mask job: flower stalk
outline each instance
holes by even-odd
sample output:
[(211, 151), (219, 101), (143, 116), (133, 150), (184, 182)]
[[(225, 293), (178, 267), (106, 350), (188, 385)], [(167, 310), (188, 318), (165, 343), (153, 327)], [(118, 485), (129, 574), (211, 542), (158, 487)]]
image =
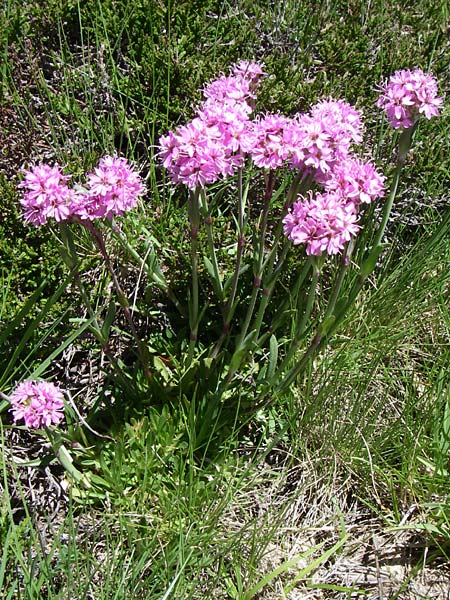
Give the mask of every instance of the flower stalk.
[(140, 338), (136, 328), (131, 314), (130, 305), (127, 297), (122, 288), (114, 269), (102, 234), (91, 221), (82, 221), (81, 223), (91, 235), (99, 249), (101, 253), (111, 277), (119, 303), (122, 309), (128, 324), (131, 333), (134, 339), (140, 360), (145, 373), (149, 380), (152, 376), (149, 367), (149, 362), (148, 351), (145, 344)]
[(199, 202), (200, 188), (197, 188), (194, 192), (190, 192), (188, 202), (188, 212), (190, 227), (190, 249), (191, 271), (191, 292), (189, 316), (190, 335), (189, 340), (188, 365), (192, 362), (197, 341), (199, 321), (199, 293), (198, 270), (198, 236), (200, 224), (200, 215)]

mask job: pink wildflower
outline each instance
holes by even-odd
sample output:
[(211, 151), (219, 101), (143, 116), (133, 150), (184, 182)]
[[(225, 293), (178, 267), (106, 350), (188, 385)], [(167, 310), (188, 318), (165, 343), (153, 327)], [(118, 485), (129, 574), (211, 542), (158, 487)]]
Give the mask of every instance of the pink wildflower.
[(261, 78), (267, 74), (263, 69), (262, 64), (261, 66), (258, 62), (242, 60), (232, 66), (232, 74), (235, 76), (241, 76), (250, 81), (253, 86), (258, 84)]
[(262, 168), (273, 169), (282, 166), (283, 162), (289, 157), (291, 152), (290, 147), (286, 142), (285, 130), (290, 126), (290, 119), (280, 114), (269, 114), (254, 121), (252, 130), (253, 138), (253, 144), (249, 151), (255, 165)]
[(223, 177), (233, 174), (243, 163), (243, 153), (247, 152), (252, 145), (251, 131), (248, 116), (250, 108), (245, 102), (233, 101), (229, 99), (216, 100), (210, 99), (203, 104), (196, 117), (186, 125), (182, 126), (160, 138), (161, 155), (164, 165), (168, 170), (174, 182), (186, 184), (190, 189), (212, 183)]
[(351, 202), (356, 205), (363, 203), (371, 203), (374, 199), (384, 196), (384, 183), (385, 177), (379, 174), (371, 163), (365, 163), (356, 158), (348, 158), (338, 162), (333, 166), (324, 183), (325, 190), (332, 192), (338, 192), (342, 197), (345, 202)]
[(71, 206), (74, 199), (74, 192), (67, 186), (66, 182), (70, 177), (64, 176), (58, 166), (51, 167), (44, 164), (41, 165), (36, 165), (29, 170), (24, 170), (25, 176), (24, 180), (18, 184), (18, 187), (25, 189), (24, 195), (20, 202), (24, 208), (24, 220), (36, 226), (42, 225), (46, 223), (47, 219), (52, 218), (58, 221), (64, 221), (71, 215)]
[(325, 129), (334, 143), (337, 156), (339, 158), (348, 154), (351, 143), (360, 143), (362, 140), (362, 131), (363, 127), (360, 112), (346, 102), (341, 100), (330, 100), (319, 101), (311, 108), (311, 116), (315, 119), (320, 119)]
[(259, 63), (242, 60), (231, 67), (232, 74), (228, 76), (223, 75), (209, 83), (205, 87), (203, 92), (206, 99), (216, 101), (225, 102), (229, 101), (247, 103), (248, 99), (255, 99), (254, 91), (265, 73), (262, 67)]
[(220, 143), (221, 132), (216, 125), (208, 125), (202, 118), (197, 117), (185, 126), (181, 126), (174, 132), (160, 138), (161, 155), (163, 159), (163, 163), (169, 171), (174, 181), (183, 183), (192, 189), (216, 181), (226, 168), (226, 159), (225, 152)]
[(228, 102), (213, 101), (205, 102), (198, 113), (200, 120), (209, 128), (213, 128), (213, 136), (218, 144), (222, 146), (225, 154), (234, 167), (234, 159), (231, 157), (237, 153), (246, 152), (253, 146), (253, 138), (251, 132), (251, 124), (249, 120), (248, 104), (237, 102)]
[(73, 213), (82, 219), (106, 218), (110, 219), (114, 216), (120, 216), (137, 205), (137, 198), (144, 193), (144, 187), (138, 173), (131, 167), (125, 158), (106, 156), (101, 159), (94, 171), (88, 175), (88, 193), (80, 194), (74, 199)]
[(384, 109), (391, 126), (396, 129), (403, 128), (407, 129), (413, 126), (419, 114), (424, 114), (427, 119), (438, 115), (438, 107), (442, 104), (443, 100), (437, 96), (438, 90), (435, 78), (425, 73), (420, 69), (411, 70), (407, 69), (397, 71), (392, 75), (387, 83), (382, 88), (380, 97), (377, 102), (377, 106)]
[(205, 86), (203, 93), (207, 100), (222, 101), (245, 102), (249, 99), (254, 97), (251, 86), (251, 81), (242, 75), (236, 76), (223, 76), (211, 82)]
[(66, 182), (70, 177), (63, 175), (59, 167), (51, 167), (45, 164), (35, 166), (29, 170), (24, 170), (25, 178), (18, 186), (26, 190), (20, 202), (25, 209), (24, 214), (24, 220), (37, 226), (45, 224), (48, 219), (53, 219), (57, 222), (67, 220), (74, 216), (84, 219), (103, 218), (122, 214), (136, 205), (137, 199), (145, 190), (139, 176), (132, 168), (124, 158), (107, 157), (101, 159), (94, 173), (89, 174), (88, 191), (76, 191), (68, 187)]
[(59, 387), (52, 383), (41, 381), (24, 381), (18, 385), (10, 397), (11, 409), (14, 421), (24, 420), (26, 426), (32, 428), (37, 429), (43, 426), (57, 425), (63, 420), (64, 416), (63, 411), (64, 407), (63, 394)]
[(291, 151), (291, 166), (300, 170), (316, 174), (317, 180), (327, 174), (336, 162), (345, 158), (349, 155), (352, 143), (359, 143), (362, 138), (362, 124), (359, 112), (346, 102), (342, 101), (327, 100), (320, 102), (313, 106), (309, 114), (299, 114), (293, 119), (286, 133)]
[(205, 86), (204, 91), (205, 100), (200, 107), (195, 118), (191, 122), (160, 138), (161, 157), (164, 166), (169, 172), (174, 183), (182, 183), (193, 189), (198, 186), (204, 186), (232, 174), (243, 165), (244, 155), (254, 146), (254, 137), (249, 116), (253, 109), (250, 102), (255, 96), (254, 91), (264, 73), (262, 67), (256, 62), (241, 61), (232, 67), (232, 75), (228, 76), (223, 75)]
[(325, 252), (329, 254), (337, 254), (352, 237), (357, 234), (358, 230), (356, 209), (352, 203), (344, 204), (339, 194), (331, 193), (322, 194), (318, 193), (314, 196), (295, 202), (289, 212), (283, 220), (285, 234), (295, 245), (306, 244), (306, 254), (311, 255), (319, 255)]

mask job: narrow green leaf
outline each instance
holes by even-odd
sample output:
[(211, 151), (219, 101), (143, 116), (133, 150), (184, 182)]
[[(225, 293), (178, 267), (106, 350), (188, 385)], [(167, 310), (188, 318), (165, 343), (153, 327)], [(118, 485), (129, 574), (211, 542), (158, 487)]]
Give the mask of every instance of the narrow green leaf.
[(210, 261), (208, 257), (204, 256), (204, 262), (205, 266), (213, 284), (214, 290), (219, 300), (222, 301), (223, 297), (222, 284), (220, 277), (216, 275), (216, 272), (212, 262)]
[(46, 370), (53, 360), (58, 356), (76, 339), (89, 327), (90, 327), (95, 319), (95, 316), (85, 321), (85, 323), (70, 335), (66, 339), (54, 352), (50, 354), (48, 358), (44, 360), (38, 368), (36, 368), (30, 376), (30, 379), (36, 379), (40, 377)]
[[(49, 312), (65, 291), (68, 283), (72, 277), (71, 272), (62, 282), (53, 295), (47, 301), (37, 316), (26, 326), (19, 342), (15, 348), (13, 353), (7, 365), (3, 368), (3, 372), (0, 378), (0, 385), (4, 385), (14, 376), (14, 367), (22, 352), (27, 346), (29, 340)], [(22, 312), (26, 308), (31, 311), (31, 306), (30, 302), (34, 295), (34, 293), (27, 302), (24, 308), (19, 313), (24, 316), (28, 313)], [(31, 352), (28, 353), (28, 357), (32, 356), (40, 344), (37, 344), (37, 347), (32, 348)]]
[(6, 327), (0, 333), (0, 344), (3, 344), (8, 337), (21, 322), (23, 318), (30, 314), (38, 299), (41, 295), (47, 284), (47, 280), (43, 280), (37, 289), (35, 290), (15, 316), (11, 319)]
[(85, 475), (78, 470), (73, 464), (73, 460), (70, 454), (65, 446), (61, 445), (58, 449), (57, 453), (57, 457), (60, 463), (69, 475), (78, 483), (80, 483), (87, 489), (91, 488), (91, 485)]
[(230, 365), (230, 371), (234, 372), (238, 370), (242, 363), (250, 348), (254, 345), (256, 338), (256, 331), (252, 331), (245, 337), (240, 346), (235, 352), (231, 358)]
[(272, 334), (270, 338), (269, 345), (270, 349), (269, 356), (269, 362), (267, 376), (270, 381), (273, 377), (276, 369), (278, 358), (278, 345), (277, 338)]
[(302, 569), (299, 572), (295, 577), (284, 590), (285, 593), (288, 594), (292, 591), (295, 586), (297, 582), (307, 577), (318, 568), (321, 564), (327, 560), (341, 548), (348, 539), (348, 533), (339, 540), (339, 541), (326, 551)]
[(172, 377), (171, 371), (168, 368), (162, 359), (158, 356), (154, 356), (153, 359), (154, 368), (159, 372), (166, 383), (168, 383)]
[(350, 296), (347, 295), (340, 297), (337, 301), (333, 312), (335, 316), (340, 315), (347, 305), (349, 301), (349, 297)]
[(361, 267), (360, 272), (360, 277), (366, 278), (374, 269), (377, 261), (382, 251), (384, 250), (385, 246), (380, 244), (372, 248), (372, 249), (368, 257), (364, 262)]
[(319, 325), (318, 329), (318, 333), (321, 337), (327, 334), (330, 329), (334, 323), (336, 319), (335, 315), (330, 315)]
[[(223, 287), (224, 293), (228, 291), (229, 287), (230, 288), (233, 281), (234, 276), (233, 275), (226, 279)], [(239, 276), (240, 276), (244, 273), (250, 268), (250, 264), (247, 263), (240, 268), (239, 272)]]
[(210, 277), (215, 281), (216, 279), (213, 266), (211, 262), (208, 258), (209, 257), (204, 256), (204, 263)]
[(108, 309), (101, 329), (102, 335), (106, 342), (108, 341), (112, 324), (114, 320), (116, 313), (116, 309), (115, 302), (112, 298), (109, 303)]
[(250, 600), (263, 588), (274, 579), (288, 570), (295, 567), (299, 561), (308, 557), (325, 545), (323, 541), (321, 543), (313, 547), (289, 560), (284, 562), (278, 567), (266, 575), (253, 587), (244, 594), (243, 600)]
[(241, 365), (242, 362), (244, 358), (247, 353), (247, 349), (245, 348), (241, 348), (241, 349), (235, 352), (231, 358), (230, 363), (230, 371), (233, 372), (237, 371)]

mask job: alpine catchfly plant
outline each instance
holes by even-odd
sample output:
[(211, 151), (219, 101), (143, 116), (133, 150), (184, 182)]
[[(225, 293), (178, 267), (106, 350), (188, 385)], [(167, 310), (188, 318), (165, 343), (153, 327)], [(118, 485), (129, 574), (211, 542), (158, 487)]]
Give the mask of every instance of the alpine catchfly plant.
[(138, 172), (122, 157), (104, 156), (93, 171), (87, 175), (87, 182), (83, 185), (68, 186), (69, 176), (63, 174), (60, 167), (39, 164), (23, 170), (24, 178), (19, 187), (24, 191), (20, 202), (24, 210), (23, 216), (25, 221), (37, 227), (53, 220), (59, 224), (61, 236), (65, 247), (61, 254), (68, 265), (74, 272), (75, 281), (91, 316), (95, 334), (102, 344), (106, 345), (107, 341), (97, 320), (78, 271), (78, 259), (72, 233), (67, 224), (72, 223), (81, 224), (89, 233), (98, 247), (110, 274), (118, 299), (138, 348), (142, 363), (147, 367), (145, 352), (137, 334), (133, 321), (128, 301), (117, 276), (107, 249), (101, 229), (95, 226), (95, 222), (102, 220), (111, 221), (136, 207), (139, 198), (144, 194), (145, 188)]
[(390, 125), (396, 129), (402, 128), (407, 129), (412, 127), (420, 115), (424, 115), (428, 119), (439, 115), (439, 108), (443, 102), (442, 98), (438, 97), (438, 90), (437, 83), (434, 77), (417, 68), (413, 70), (406, 69), (397, 71), (390, 77), (388, 82), (383, 86), (381, 94), (376, 105), (385, 110)]
[(72, 456), (66, 446), (67, 436), (61, 430), (65, 417), (65, 392), (58, 384), (41, 380), (24, 380), (15, 387), (9, 396), (0, 391), (0, 398), (9, 402), (12, 419), (15, 423), (31, 430), (47, 439), (46, 446), (51, 448), (54, 455), (50, 460), (56, 459), (71, 477), (85, 488), (90, 488), (91, 485), (86, 476), (75, 467)]
[[(306, 369), (342, 323), (384, 249), (383, 239), (414, 130), (422, 116), (428, 119), (437, 115), (441, 104), (435, 79), (419, 69), (398, 71), (383, 86), (377, 103), (398, 135), (398, 152), (390, 182), (382, 172), (392, 170), (370, 158), (370, 139), (364, 129), (362, 112), (342, 99), (324, 98), (304, 112), (288, 115), (260, 108), (258, 93), (268, 76), (263, 64), (243, 60), (202, 88), (203, 99), (193, 110), (192, 119), (159, 137), (158, 166), (166, 171), (170, 180), (163, 194), (172, 195), (177, 187), (186, 189), (185, 232), (187, 243), (169, 251), (187, 253), (178, 264), (190, 265), (188, 278), (179, 278), (178, 287), (188, 280), (187, 289), (173, 293), (170, 269), (165, 264), (164, 241), (158, 240), (151, 226), (145, 227), (146, 253), (140, 253), (138, 242), (120, 228), (120, 221), (147, 193), (139, 174), (125, 158), (106, 156), (75, 186), (59, 166), (35, 165), (24, 171), (21, 202), (25, 222), (37, 227), (54, 222), (60, 228), (65, 257), (88, 310), (91, 328), (107, 353), (110, 319), (92, 306), (82, 276), (71, 228), (81, 226), (90, 233), (106, 265), (134, 339), (148, 386), (156, 386), (157, 394), (172, 394), (177, 398), (196, 398), (198, 410), (203, 410), (201, 431), (208, 436), (208, 419), (216, 419), (226, 402), (257, 411), (262, 404), (273, 401)], [(166, 358), (159, 339), (135, 327), (130, 306), (109, 253), (105, 230), (161, 291), (167, 294), (176, 309), (177, 351)], [(55, 423), (60, 419), (61, 396), (54, 390), (26, 382), (13, 394), (14, 416), (26, 418), (30, 426)], [(45, 389), (54, 404), (40, 404)], [(110, 353), (110, 363), (119, 371), (118, 363)], [(159, 304), (151, 309), (158, 313), (165, 305)], [(381, 203), (381, 210), (372, 210), (373, 203)]]
[(11, 409), (13, 420), (17, 422), (23, 420), (26, 426), (30, 428), (37, 429), (60, 424), (64, 417), (64, 398), (61, 389), (56, 385), (50, 382), (40, 381), (24, 381), (17, 386), (10, 397)]

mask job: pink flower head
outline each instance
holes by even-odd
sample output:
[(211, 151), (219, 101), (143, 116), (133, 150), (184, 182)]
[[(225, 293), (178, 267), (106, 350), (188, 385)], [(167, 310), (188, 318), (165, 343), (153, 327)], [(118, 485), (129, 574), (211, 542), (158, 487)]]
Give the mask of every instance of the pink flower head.
[(24, 420), (26, 426), (32, 428), (37, 429), (44, 426), (57, 425), (64, 419), (64, 405), (63, 394), (59, 387), (50, 382), (38, 381), (24, 381), (18, 385), (10, 397), (11, 409), (14, 421)]
[(225, 102), (229, 101), (247, 103), (248, 100), (255, 98), (254, 92), (265, 73), (260, 63), (242, 60), (231, 67), (231, 75), (227, 76), (223, 75), (206, 85), (203, 92), (206, 99), (216, 101)]
[(432, 76), (425, 73), (420, 69), (411, 70), (407, 69), (395, 72), (381, 90), (381, 94), (377, 102), (377, 106), (385, 110), (388, 119), (391, 126), (396, 129), (403, 128), (407, 129), (413, 126), (419, 114), (424, 114), (427, 119), (438, 115), (438, 108), (443, 102), (442, 98), (437, 96), (438, 91), (436, 79)]
[(363, 203), (370, 203), (376, 199), (384, 195), (384, 185), (385, 177), (377, 172), (373, 165), (369, 162), (365, 163), (356, 158), (349, 157), (338, 162), (333, 166), (324, 183), (326, 191), (339, 193), (342, 197), (344, 202), (351, 202), (356, 205)]
[(289, 143), (291, 150), (291, 166), (298, 169), (315, 174), (318, 180), (330, 171), (335, 163), (349, 155), (351, 144), (360, 142), (362, 138), (362, 125), (360, 113), (345, 101), (328, 100), (320, 102), (313, 106), (309, 114), (299, 114), (292, 120), (288, 131)]
[(333, 100), (331, 99), (318, 102), (311, 108), (311, 117), (321, 121), (325, 130), (330, 137), (338, 159), (348, 155), (351, 143), (360, 143), (362, 140), (362, 134), (363, 126), (360, 112), (348, 103), (341, 100)]
[(253, 139), (251, 133), (251, 124), (249, 118), (249, 107), (246, 103), (232, 102), (209, 101), (204, 103), (198, 113), (200, 120), (209, 128), (213, 128), (213, 136), (217, 142), (222, 146), (226, 156), (230, 159), (233, 154), (240, 152), (247, 152), (249, 148), (253, 146)]
[(73, 212), (82, 219), (106, 218), (110, 219), (114, 216), (120, 216), (137, 205), (137, 200), (144, 192), (144, 187), (139, 175), (129, 164), (125, 158), (107, 156), (101, 158), (93, 173), (88, 174), (87, 193), (77, 195), (74, 202)]
[(257, 62), (241, 61), (232, 67), (232, 74), (228, 76), (223, 75), (206, 85), (203, 91), (205, 99), (199, 108), (196, 116), (191, 122), (160, 138), (160, 154), (163, 165), (169, 172), (174, 183), (182, 183), (192, 189), (198, 186), (202, 187), (232, 174), (243, 165), (245, 155), (254, 145), (254, 132), (249, 117), (253, 109), (250, 103), (255, 96), (254, 91), (265, 72)]
[(247, 99), (254, 98), (254, 95), (252, 91), (251, 80), (241, 75), (233, 76), (223, 76), (211, 82), (205, 86), (203, 93), (207, 100), (222, 101), (246, 102)]
[(291, 166), (299, 169), (303, 172), (306, 166), (307, 171), (313, 172), (317, 171), (328, 172), (336, 157), (333, 139), (323, 120), (319, 118), (315, 118), (307, 114), (299, 114), (291, 122), (287, 130), (286, 135), (291, 152), (290, 157)]
[(24, 220), (36, 226), (42, 225), (46, 223), (47, 219), (52, 218), (58, 221), (64, 221), (71, 215), (71, 206), (74, 199), (74, 192), (67, 186), (66, 182), (70, 177), (63, 175), (58, 166), (51, 167), (48, 165), (43, 164), (41, 165), (36, 165), (29, 170), (24, 170), (25, 176), (24, 180), (17, 185), (26, 191), (20, 201), (24, 209)]
[(242, 101), (235, 101), (229, 98), (215, 98), (211, 97), (201, 106), (197, 116), (186, 125), (182, 126), (160, 138), (161, 157), (164, 165), (167, 169), (175, 183), (182, 183), (193, 189), (198, 186), (204, 186), (234, 173), (236, 169), (243, 165), (243, 155), (253, 144), (253, 140), (249, 117), (251, 109), (247, 103)]
[(291, 150), (286, 133), (290, 126), (290, 119), (280, 114), (269, 114), (256, 120), (253, 124), (253, 143), (249, 151), (255, 165), (262, 168), (273, 169), (282, 166), (284, 161), (290, 156)]
[(301, 198), (299, 202), (294, 202), (293, 206), (283, 220), (284, 232), (294, 245), (306, 244), (306, 254), (311, 255), (319, 255), (325, 252), (329, 254), (337, 254), (351, 238), (357, 234), (358, 230), (356, 209), (353, 204), (344, 204), (339, 194), (331, 193), (322, 194), (318, 193), (314, 196), (310, 196), (309, 199)]
[(160, 138), (161, 155), (163, 159), (163, 163), (170, 173), (174, 182), (186, 184), (190, 189), (212, 183), (218, 180), (220, 176), (229, 170), (225, 148), (221, 142), (221, 132), (218, 126), (214, 124), (209, 124), (197, 116), (188, 124), (180, 127), (174, 132)]
[(266, 75), (266, 73), (263, 69), (262, 65), (256, 62), (250, 61), (242, 60), (232, 66), (232, 74), (235, 76), (240, 76), (250, 81), (251, 85), (257, 85), (262, 77)]

